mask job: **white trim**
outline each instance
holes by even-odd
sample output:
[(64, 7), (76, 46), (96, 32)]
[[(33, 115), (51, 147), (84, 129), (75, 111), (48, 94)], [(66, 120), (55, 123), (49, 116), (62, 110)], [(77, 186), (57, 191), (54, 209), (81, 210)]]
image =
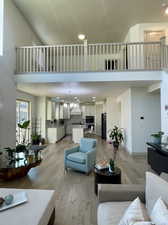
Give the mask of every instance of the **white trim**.
[(140, 71), (138, 72), (90, 72), (70, 73), (22, 73), (24, 74), (15, 75), (15, 81), (18, 83), (44, 83), (63, 82), (94, 82), (113, 81), (117, 82), (126, 81), (161, 81), (162, 77), (162, 71)]
[(149, 93), (159, 90), (161, 87), (161, 83), (159, 82), (154, 84), (153, 84), (148, 87), (148, 91)]

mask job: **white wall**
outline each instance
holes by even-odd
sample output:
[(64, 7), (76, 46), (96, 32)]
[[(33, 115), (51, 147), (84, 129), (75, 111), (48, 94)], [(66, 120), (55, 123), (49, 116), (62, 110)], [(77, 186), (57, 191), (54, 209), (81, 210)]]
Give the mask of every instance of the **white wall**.
[(154, 31), (165, 30), (166, 34), (168, 30), (168, 23), (143, 23), (141, 24), (137, 24), (131, 27), (128, 32), (125, 38), (124, 42), (144, 42), (144, 32), (147, 31)]
[(3, 56), (0, 56), (0, 146), (6, 146), (15, 145), (16, 141), (16, 100), (16, 89), (14, 79), (15, 64), (16, 60), (15, 55), (15, 47), (22, 45), (29, 45), (33, 42), (40, 43), (36, 35), (32, 31), (30, 27), (11, 0), (5, 0), (4, 3), (4, 49)]
[[(131, 99), (132, 107), (132, 152), (135, 153), (142, 153), (146, 151), (146, 142), (151, 140), (150, 139), (150, 135), (161, 130), (161, 126), (160, 99), (160, 94), (158, 93), (148, 93), (146, 88), (133, 88), (131, 89), (132, 101)], [(141, 117), (145, 117), (142, 120)]]
[(46, 96), (42, 97), (44, 96), (40, 97), (37, 97), (37, 117), (41, 122), (41, 134), (42, 138), (46, 138), (47, 136), (47, 126), (46, 122), (47, 118), (47, 100)]
[(120, 127), (121, 123), (120, 125), (121, 118), (120, 120), (121, 116), (121, 110), (120, 105), (117, 101), (116, 98), (111, 97), (107, 97), (106, 101), (106, 105), (107, 121), (107, 139), (109, 139), (109, 130), (113, 128), (114, 126), (118, 126)]
[(120, 96), (118, 97), (118, 101), (121, 102), (121, 126), (124, 130), (125, 135), (125, 139), (124, 143), (127, 150), (130, 154), (137, 154), (146, 152), (146, 142), (150, 140), (150, 134), (160, 131), (161, 127), (160, 102), (160, 93), (149, 93), (146, 88), (131, 88), (126, 91)]
[(161, 126), (163, 133), (164, 131), (167, 136), (168, 134), (168, 74), (167, 72), (163, 72), (163, 79), (161, 83)]
[(120, 102), (121, 106), (121, 128), (125, 129), (124, 130), (124, 144), (127, 150), (131, 155), (132, 151), (132, 118), (131, 101), (131, 89), (129, 88), (128, 90), (123, 93), (123, 94), (118, 97), (118, 102)]

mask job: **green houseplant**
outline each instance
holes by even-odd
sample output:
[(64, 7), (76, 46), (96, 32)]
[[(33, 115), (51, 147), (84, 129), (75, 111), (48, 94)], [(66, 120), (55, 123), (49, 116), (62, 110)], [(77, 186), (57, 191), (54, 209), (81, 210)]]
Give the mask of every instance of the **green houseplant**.
[(7, 151), (9, 159), (13, 159), (15, 152), (16, 154), (16, 149), (14, 148), (8, 147), (3, 149), (4, 152), (4, 150)]
[(113, 145), (115, 149), (118, 149), (120, 144), (121, 144), (124, 139), (122, 129), (116, 126), (115, 125), (113, 129), (109, 131), (109, 137), (111, 138), (112, 142)]
[(26, 145), (20, 144), (19, 143), (16, 147), (16, 153), (25, 152), (27, 151), (27, 149)]
[(22, 144), (25, 145), (26, 141), (27, 131), (30, 124), (30, 120), (26, 121), (22, 122), (24, 123), (18, 123), (18, 127), (21, 129), (22, 137), (23, 141), (22, 139)]
[(156, 144), (160, 144), (161, 142), (162, 137), (164, 134), (164, 132), (160, 131), (157, 133), (151, 134), (152, 140), (152, 142)]
[(33, 134), (32, 135), (32, 144), (35, 145), (39, 145), (41, 141), (41, 135), (40, 135), (36, 133), (35, 133)]
[(117, 152), (119, 148), (119, 146), (122, 142), (124, 139), (122, 129), (116, 126), (114, 126), (114, 128), (110, 130), (109, 131), (109, 137), (111, 140), (110, 144), (113, 144), (114, 149), (113, 152), (113, 159), (115, 162), (116, 158)]

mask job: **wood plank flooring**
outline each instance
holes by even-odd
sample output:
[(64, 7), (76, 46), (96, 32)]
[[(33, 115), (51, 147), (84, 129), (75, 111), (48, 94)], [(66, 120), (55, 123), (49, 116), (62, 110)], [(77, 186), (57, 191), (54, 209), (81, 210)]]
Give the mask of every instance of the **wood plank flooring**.
[[(74, 145), (71, 140), (70, 137), (66, 137), (58, 143), (49, 145), (43, 152), (43, 156), (44, 158), (42, 164), (38, 167), (34, 168), (29, 172), (28, 176), (20, 179), (8, 182), (0, 181), (0, 187), (10, 188), (41, 189), (52, 189), (56, 190), (57, 195), (56, 200), (56, 218), (55, 225), (97, 225), (96, 219), (97, 199), (94, 193), (94, 178), (92, 173), (88, 177), (84, 174), (73, 171), (69, 171), (68, 173), (64, 174), (64, 150)], [(122, 172), (122, 183), (144, 183), (145, 176), (145, 172), (148, 168), (145, 157), (132, 157), (125, 152), (122, 148), (119, 153), (117, 161), (117, 165), (121, 168)], [(107, 159), (111, 158), (112, 152), (112, 146), (107, 143), (99, 137), (96, 137), (98, 141), (97, 148), (97, 162), (101, 159)]]

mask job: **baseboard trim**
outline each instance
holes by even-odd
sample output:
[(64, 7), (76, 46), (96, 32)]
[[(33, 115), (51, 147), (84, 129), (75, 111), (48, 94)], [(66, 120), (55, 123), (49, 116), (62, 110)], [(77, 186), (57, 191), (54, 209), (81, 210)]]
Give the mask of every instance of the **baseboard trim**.
[(136, 152), (138, 153), (134, 152), (130, 155), (135, 156), (139, 157), (137, 156), (141, 157), (140, 156), (142, 157), (145, 156), (143, 157), (147, 156), (147, 152)]

